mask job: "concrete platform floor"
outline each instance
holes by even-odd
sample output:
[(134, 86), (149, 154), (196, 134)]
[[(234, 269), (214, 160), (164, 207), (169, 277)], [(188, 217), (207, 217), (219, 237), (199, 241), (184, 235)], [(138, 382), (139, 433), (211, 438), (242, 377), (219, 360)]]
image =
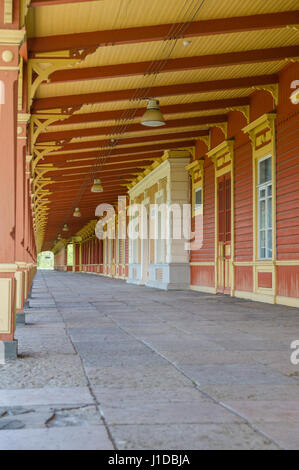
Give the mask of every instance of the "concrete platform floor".
[(291, 364), (291, 342), (299, 339), (299, 312), (295, 309), (233, 299), (227, 296), (202, 294), (189, 291), (167, 292), (129, 285), (124, 282), (93, 275), (39, 271), (34, 282), (32, 298), (26, 314), (26, 325), (17, 327), (20, 359), (0, 366), (0, 449), (280, 449), (299, 449), (299, 367)]

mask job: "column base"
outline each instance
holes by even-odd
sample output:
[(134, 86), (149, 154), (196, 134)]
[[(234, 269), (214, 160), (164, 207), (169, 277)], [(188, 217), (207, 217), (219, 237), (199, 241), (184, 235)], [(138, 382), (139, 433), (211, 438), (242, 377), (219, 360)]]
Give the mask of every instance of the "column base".
[(160, 289), (165, 290), (190, 290), (190, 268), (189, 263), (169, 263), (167, 264), (153, 264), (149, 266), (149, 278), (145, 285), (148, 287)]
[(24, 308), (25, 308), (29, 309), (30, 307), (30, 305), (29, 300), (26, 300), (24, 304)]
[(9, 360), (15, 360), (17, 359), (18, 351), (18, 344), (17, 340), (12, 340), (14, 341), (4, 341), (0, 342), (0, 353), (1, 351), (0, 358), (0, 363), (4, 363)]
[(23, 312), (21, 312), (16, 314), (16, 324), (19, 325), (23, 324), (24, 326), (25, 322), (25, 313)]

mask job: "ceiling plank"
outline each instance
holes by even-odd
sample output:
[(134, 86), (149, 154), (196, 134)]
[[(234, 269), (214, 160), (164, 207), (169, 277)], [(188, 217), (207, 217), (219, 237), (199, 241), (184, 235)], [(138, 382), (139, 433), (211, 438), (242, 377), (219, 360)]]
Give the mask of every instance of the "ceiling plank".
[[(28, 40), (28, 46), (31, 53), (37, 53), (76, 49), (81, 49), (97, 47), (103, 47), (109, 45), (134, 44), (142, 42), (161, 41), (173, 38), (169, 35), (170, 31), (182, 31), (182, 24), (176, 24), (174, 27), (170, 24), (157, 25), (101, 31), (34, 38)], [(299, 10), (274, 13), (238, 17), (214, 19), (194, 22), (184, 32), (183, 37), (187, 38), (207, 36), (219, 34), (227, 34), (284, 27), (288, 25), (294, 25), (299, 23)], [(42, 2), (42, 0), (31, 0), (36, 3)]]
[[(135, 132), (144, 132), (153, 133), (153, 128), (144, 126), (139, 123), (132, 124), (128, 124), (112, 126), (107, 126), (92, 128), (77, 129), (66, 131), (67, 130), (41, 133), (37, 140), (37, 143), (46, 142), (71, 140), (69, 139), (104, 135), (111, 136), (116, 136), (124, 133)], [(227, 121), (227, 114), (220, 114), (222, 115), (203, 116), (181, 119), (170, 120), (166, 122), (165, 130), (167, 129), (184, 127), (199, 126), (225, 122)]]
[[(140, 137), (123, 138), (116, 141), (117, 147), (127, 145), (131, 145), (140, 143), (161, 142), (165, 140), (170, 141), (174, 140), (178, 141), (181, 139), (197, 138), (209, 135), (209, 132), (205, 130), (194, 130), (196, 131), (175, 132), (164, 134), (158, 134), (152, 135), (152, 134)], [(106, 140), (98, 140), (88, 141), (69, 143), (64, 144), (62, 149), (58, 152), (91, 149), (98, 149), (112, 147), (116, 145), (109, 140), (105, 139)]]
[[(112, 149), (108, 152), (102, 152), (102, 157), (107, 155), (109, 159), (110, 158), (115, 156), (135, 154), (142, 154), (143, 158), (148, 153), (165, 150), (179, 148), (193, 147), (195, 144), (195, 140), (189, 140), (187, 141), (161, 143), (153, 145), (130, 147), (126, 148)], [(101, 158), (101, 152), (97, 151), (89, 151), (87, 152), (82, 152), (74, 154), (60, 154), (56, 156), (63, 161), (70, 159), (74, 160), (88, 158), (86, 159)], [(50, 159), (53, 159), (54, 155), (49, 155), (45, 157), (45, 162), (47, 163), (51, 161)]]
[[(232, 98), (209, 101), (203, 101), (171, 105), (161, 106), (164, 115), (178, 114), (182, 113), (183, 114), (190, 112), (199, 112), (220, 109), (224, 109), (228, 107), (232, 107), (245, 106), (250, 104), (250, 97), (241, 97), (239, 98)], [(112, 110), (99, 112), (78, 114), (73, 114), (67, 119), (51, 123), (48, 127), (55, 126), (61, 126), (78, 124), (92, 122), (99, 122), (115, 120), (120, 120), (128, 115), (136, 117), (141, 117), (144, 113), (144, 108), (126, 108), (128, 109)]]
[[(157, 69), (161, 73), (166, 73), (229, 66), (272, 61), (295, 57), (299, 56), (299, 45), (294, 46), (280, 47), (273, 48), (250, 50), (227, 53), (169, 59), (166, 64), (164, 60), (130, 63), (66, 70), (60, 70), (55, 72), (50, 75), (48, 83), (93, 80), (135, 76), (151, 74)], [(160, 65), (163, 64), (163, 69)]]
[(37, 111), (60, 108), (65, 110), (72, 109), (78, 109), (85, 104), (90, 104), (132, 100), (139, 101), (151, 97), (159, 98), (159, 97), (183, 95), (188, 95), (233, 89), (241, 89), (260, 85), (273, 84), (278, 82), (278, 74), (271, 74), (265, 75), (235, 78), (231, 79), (218, 80), (190, 83), (160, 86), (148, 88), (109, 91), (97, 93), (91, 93), (75, 95), (69, 95), (35, 99), (33, 105), (33, 111)]

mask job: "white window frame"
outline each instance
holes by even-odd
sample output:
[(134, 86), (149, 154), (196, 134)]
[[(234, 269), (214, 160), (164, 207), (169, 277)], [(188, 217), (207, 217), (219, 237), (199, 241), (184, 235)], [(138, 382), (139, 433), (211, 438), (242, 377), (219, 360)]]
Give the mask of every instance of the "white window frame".
[[(194, 210), (195, 214), (201, 213), (203, 208), (203, 189), (202, 185), (194, 189)], [(201, 192), (201, 204), (197, 204), (196, 201), (196, 196), (199, 191)]]
[[(273, 249), (274, 251), (273, 242), (273, 170), (272, 166), (273, 164), (273, 160), (272, 155), (267, 155), (257, 161), (257, 206), (258, 228), (257, 238), (258, 252), (258, 260), (271, 260), (273, 257)], [(267, 159), (271, 159), (271, 179), (263, 183), (259, 184), (260, 176), (260, 167), (261, 163)], [(265, 226), (261, 229), (260, 210), (260, 205), (261, 201), (265, 201)], [(261, 251), (261, 235), (262, 231), (265, 235), (265, 256), (262, 256)], [(269, 254), (269, 232), (271, 232), (271, 254)], [(268, 223), (268, 213), (270, 209), (271, 215), (271, 227)], [(263, 189), (265, 192), (265, 196), (261, 198), (260, 193)], [(271, 187), (271, 196), (268, 195), (268, 188)]]

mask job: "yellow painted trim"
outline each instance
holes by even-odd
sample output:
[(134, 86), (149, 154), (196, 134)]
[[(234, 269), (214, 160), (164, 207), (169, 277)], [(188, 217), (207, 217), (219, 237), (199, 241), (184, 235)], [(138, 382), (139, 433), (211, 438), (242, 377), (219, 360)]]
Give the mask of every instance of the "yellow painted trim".
[(191, 261), (190, 266), (215, 266), (215, 262), (192, 262)]
[[(275, 298), (277, 291), (277, 278), (275, 266), (276, 262), (276, 170), (275, 125), (276, 113), (266, 113), (242, 129), (244, 133), (248, 133), (251, 141), (252, 150), (253, 186), (253, 241), (254, 293), (262, 292), (258, 287), (258, 272), (265, 271), (272, 272), (272, 292)], [(258, 257), (258, 210), (257, 201), (258, 161), (268, 156), (272, 156), (272, 260), (260, 260)], [(266, 137), (270, 142), (259, 149), (255, 148), (263, 142), (258, 140), (257, 135), (266, 128), (270, 128)]]
[(239, 266), (251, 267), (253, 266), (253, 262), (236, 262), (235, 260), (234, 265), (238, 267)]
[(279, 261), (276, 261), (276, 265), (279, 266), (299, 266), (299, 260), (283, 260)]
[(0, 264), (0, 271), (1, 273), (16, 272), (18, 268), (17, 264)]
[[(128, 188), (130, 190), (146, 177), (149, 173), (149, 169), (151, 171), (150, 172), (155, 169), (166, 160), (169, 158), (183, 158), (190, 157), (192, 153), (190, 149), (185, 149), (177, 148), (179, 149), (175, 150), (166, 151), (162, 157), (153, 162), (150, 166), (146, 167), (144, 167), (145, 169), (142, 173), (138, 174), (137, 178), (136, 178), (126, 185)], [(179, 141), (178, 144), (179, 146)]]
[(11, 302), (12, 284), (12, 279), (6, 278), (0, 278), (0, 296), (1, 300), (0, 313), (0, 334), (7, 334), (11, 332), (11, 310), (12, 306)]
[(25, 37), (25, 30), (14, 30), (4, 29), (6, 30), (1, 29), (0, 32), (0, 45), (19, 45), (24, 41)]
[(15, 71), (19, 70), (19, 67), (13, 66), (0, 66), (0, 70), (3, 71)]
[[(234, 139), (224, 141), (216, 147), (211, 150), (207, 153), (208, 157), (211, 158), (214, 164), (215, 172), (215, 177), (214, 182), (215, 188), (215, 192), (214, 196), (215, 200), (215, 287), (216, 293), (218, 288), (218, 273), (219, 263), (218, 252), (219, 248), (218, 231), (218, 178), (226, 173), (230, 172), (231, 178), (231, 251), (230, 268), (231, 290), (231, 295), (234, 295), (235, 285), (234, 260), (235, 251), (234, 246), (235, 246), (234, 239)], [(230, 164), (223, 168), (218, 169), (224, 164), (230, 162)], [(223, 159), (219, 166), (218, 158), (223, 156)]]
[(4, 24), (12, 24), (13, 20), (13, 0), (4, 0)]
[(190, 290), (206, 293), (216, 294), (216, 292), (217, 292), (215, 287), (203, 286), (190, 285)]
[[(204, 160), (203, 159), (199, 160), (195, 160), (184, 168), (190, 173), (192, 181), (191, 195), (192, 203), (192, 215), (193, 217), (198, 215), (203, 214), (204, 202)], [(195, 209), (195, 194), (196, 190), (202, 188), (202, 204), (200, 209)], [(200, 181), (195, 183), (195, 179), (200, 179)]]
[(286, 297), (282, 296), (277, 296), (276, 299), (276, 303), (281, 305), (285, 305), (291, 307), (299, 308), (299, 298)]
[(247, 292), (245, 291), (235, 291), (235, 297), (244, 299), (249, 300), (255, 301), (272, 304), (275, 304), (275, 296), (272, 294)]

